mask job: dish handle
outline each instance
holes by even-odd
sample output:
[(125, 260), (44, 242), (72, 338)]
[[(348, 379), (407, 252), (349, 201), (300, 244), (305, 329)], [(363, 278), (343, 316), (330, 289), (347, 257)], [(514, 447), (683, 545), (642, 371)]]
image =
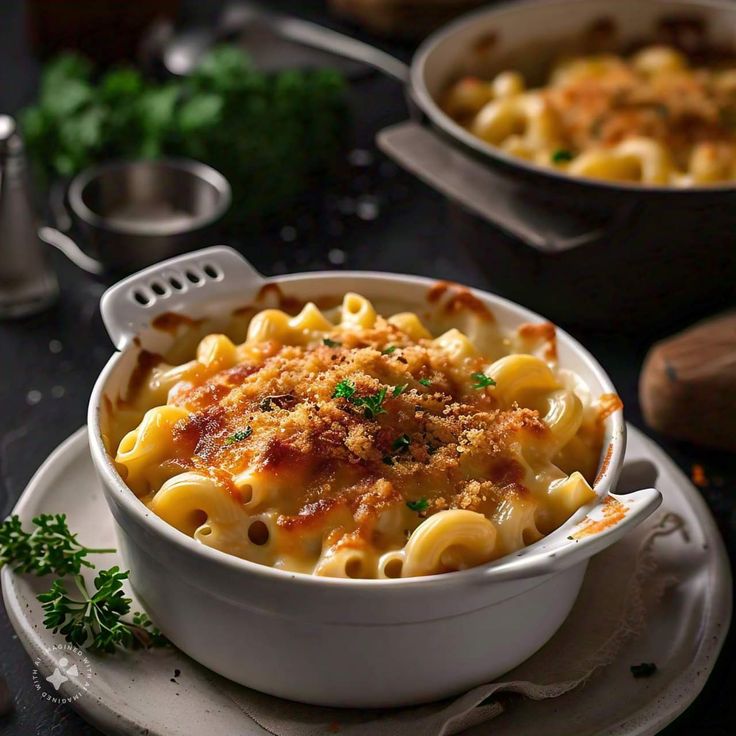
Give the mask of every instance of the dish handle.
[(122, 280), (107, 290), (101, 298), (100, 307), (103, 321), (113, 343), (121, 351), (140, 331), (149, 326), (154, 318), (166, 312), (188, 312), (206, 306), (216, 291), (218, 300), (232, 296), (246, 295), (264, 281), (263, 276), (238, 252), (228, 246), (217, 246), (196, 251), (161, 262), (140, 271)]
[(613, 213), (600, 214), (592, 223), (588, 216), (584, 219), (569, 210), (560, 215), (560, 206), (555, 204), (553, 217), (550, 213), (550, 206), (542, 202), (536, 203), (530, 201), (528, 194), (519, 195), (518, 191), (505, 180), (477, 161), (466, 155), (418, 122), (408, 121), (385, 128), (377, 136), (377, 143), (380, 149), (403, 167), (436, 190), (540, 252), (553, 254), (563, 252), (598, 241), (610, 232), (623, 226), (634, 215), (634, 205), (619, 207)]
[(599, 503), (563, 536), (561, 535), (544, 551), (527, 548), (511, 559), (506, 558), (497, 564), (488, 567), (485, 574), (486, 581), (495, 581), (536, 577), (560, 572), (586, 560), (613, 544), (654, 512), (662, 502), (662, 494), (653, 487), (623, 494), (610, 493), (603, 502)]

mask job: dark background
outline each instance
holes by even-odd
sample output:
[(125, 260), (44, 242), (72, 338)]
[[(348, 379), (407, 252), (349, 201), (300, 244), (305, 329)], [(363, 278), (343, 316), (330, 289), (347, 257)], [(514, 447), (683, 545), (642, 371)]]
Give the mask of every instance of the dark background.
[[(268, 232), (236, 244), (264, 274), (331, 268), (369, 269), (421, 274), (482, 287), (484, 282), (455, 242), (452, 211), (442, 198), (395, 168), (375, 151), (372, 138), (381, 127), (406, 117), (404, 99), (398, 84), (369, 73), (352, 82), (351, 95), (355, 126), (350, 178), (328, 197), (317, 218), (301, 214)], [(86, 276), (54, 252), (51, 257), (61, 283), (61, 297), (52, 311), (24, 321), (0, 324), (0, 518), (9, 513), (33, 472), (55, 446), (84, 423), (88, 397), (95, 378), (113, 350), (99, 317), (98, 301), (107, 284)], [(627, 419), (658, 440), (688, 475), (694, 463), (702, 464), (711, 483), (702, 489), (734, 559), (736, 522), (734, 495), (736, 457), (668, 441), (646, 429), (642, 421), (637, 398), (638, 371), (651, 341), (639, 343), (637, 339), (573, 331), (595, 354), (612, 377), (625, 403)], [(31, 663), (15, 636), (4, 612), (0, 607), (0, 671), (7, 681), (15, 706), (8, 715), (0, 716), (0, 731), (11, 736), (38, 734), (68, 736), (98, 734), (66, 706), (55, 706), (37, 697), (31, 685)], [(2, 0), (0, 7), (0, 112), (13, 113), (33, 101), (40, 67), (30, 52), (24, 25), (23, 0)], [(730, 636), (708, 685), (692, 707), (663, 733), (670, 735), (715, 736), (731, 734), (736, 723), (733, 704), (736, 675), (734, 636)], [(268, 4), (361, 35), (407, 61), (411, 58), (412, 45), (383, 43), (329, 17), (322, 2), (272, 2)], [(186, 20), (215, 18), (222, 3), (184, 0), (180, 15)]]

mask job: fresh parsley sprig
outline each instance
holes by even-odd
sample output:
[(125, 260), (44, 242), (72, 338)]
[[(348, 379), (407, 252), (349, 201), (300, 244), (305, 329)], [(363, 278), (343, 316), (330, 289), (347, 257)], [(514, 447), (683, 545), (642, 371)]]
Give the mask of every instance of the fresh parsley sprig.
[(130, 574), (114, 566), (107, 570), (100, 570), (94, 580), (94, 591), (90, 593), (81, 575), (75, 575), (73, 579), (81, 598), (71, 598), (62, 579), (55, 580), (50, 590), (37, 596), (45, 613), (44, 625), (55, 633), (61, 633), (69, 643), (101, 652), (113, 653), (117, 647), (130, 648), (161, 646), (167, 642), (145, 614), (135, 614), (131, 622), (122, 618), (130, 612), (131, 599), (125, 596), (121, 586)]
[(483, 389), (489, 387), (495, 386), (496, 384), (495, 380), (485, 374), (481, 372), (475, 372), (470, 375), (473, 380), (472, 388), (478, 390)]
[(411, 443), (411, 438), (405, 433), (395, 439), (392, 444), (392, 449), (393, 455), (385, 455), (382, 459), (383, 463), (387, 465), (394, 465), (394, 455), (398, 455), (407, 451)]
[(228, 446), (244, 440), (251, 436), (252, 432), (252, 428), (248, 425), (245, 429), (236, 431), (236, 432), (228, 437), (225, 441), (225, 445)]
[[(98, 572), (94, 580), (94, 590), (91, 594), (81, 573), (82, 567), (95, 568), (94, 564), (87, 559), (90, 554), (115, 552), (113, 548), (98, 549), (85, 547), (69, 529), (64, 514), (42, 514), (33, 518), (34, 529), (30, 532), (24, 530), (17, 514), (0, 523), (0, 567), (5, 564), (14, 565), (14, 571), (38, 575), (57, 574), (50, 590), (37, 596), (45, 613), (44, 625), (55, 633), (60, 633), (70, 643), (97, 651), (112, 652), (119, 648), (162, 646), (168, 642), (144, 613), (135, 612), (130, 620), (122, 618), (130, 613), (131, 599), (125, 596), (121, 588), (129, 573), (116, 566)], [(63, 578), (70, 576), (82, 598), (71, 598)]]
[(567, 162), (571, 161), (574, 157), (573, 153), (567, 149), (560, 148), (552, 152), (551, 157), (551, 161), (554, 163), (560, 163)]
[(337, 382), (331, 398), (344, 398), (348, 400), (351, 400), (357, 390), (354, 383), (348, 379)]
[(93, 564), (86, 559), (89, 554), (115, 552), (112, 548), (100, 549), (88, 548), (78, 542), (77, 535), (69, 531), (65, 514), (41, 514), (32, 519), (35, 529), (31, 532), (24, 531), (18, 515), (12, 516), (0, 525), (0, 567), (4, 564), (13, 564), (15, 572), (30, 573), (40, 576), (54, 573), (60, 576), (80, 573), (82, 567), (93, 568)]
[(332, 394), (332, 398), (343, 398), (349, 401), (352, 405), (363, 409), (364, 416), (369, 419), (375, 418), (379, 414), (386, 412), (382, 405), (386, 397), (388, 387), (382, 386), (376, 393), (365, 396), (356, 396), (356, 387), (354, 383), (348, 379), (338, 382)]

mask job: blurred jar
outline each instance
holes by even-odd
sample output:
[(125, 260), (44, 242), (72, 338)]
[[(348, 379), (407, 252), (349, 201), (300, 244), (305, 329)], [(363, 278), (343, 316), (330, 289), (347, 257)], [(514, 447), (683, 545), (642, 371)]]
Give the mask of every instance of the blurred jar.
[(28, 30), (32, 47), (39, 56), (44, 57), (66, 50), (76, 50), (94, 61), (104, 64), (135, 58), (142, 38), (147, 29), (155, 22), (167, 19), (174, 20), (180, 4), (180, 0), (26, 0)]

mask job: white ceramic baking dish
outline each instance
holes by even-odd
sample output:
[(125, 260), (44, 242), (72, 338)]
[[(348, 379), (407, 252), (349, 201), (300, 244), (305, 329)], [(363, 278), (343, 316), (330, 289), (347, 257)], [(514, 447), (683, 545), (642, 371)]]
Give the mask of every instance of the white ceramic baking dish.
[[(213, 320), (253, 301), (266, 283), (277, 283), (284, 294), (305, 300), (357, 290), (381, 307), (382, 303), (423, 310), (432, 281), (412, 276), (354, 272), (310, 273), (264, 279), (231, 248), (215, 247), (172, 259), (125, 279), (104, 294), (101, 305), (104, 320), (117, 350), (97, 380), (89, 404), (89, 434), (92, 456), (117, 527), (121, 553), (131, 572), (131, 583), (150, 615), (177, 647), (212, 670), (255, 689), (294, 700), (330, 706), (369, 707), (396, 706), (436, 700), (493, 679), (526, 659), (552, 636), (573, 606), (590, 557), (614, 542), (658, 507), (661, 497), (653, 488), (617, 496), (612, 493), (621, 469), (625, 447), (625, 426), (620, 409), (605, 419), (604, 459), (595, 489), (598, 498), (545, 539), (500, 560), (468, 570), (427, 577), (387, 580), (332, 579), (281, 571), (230, 556), (197, 543), (150, 512), (126, 486), (113, 465), (103, 440), (102, 406), (124, 394), (141, 349), (164, 354), (174, 338), (171, 333), (152, 327), (153, 318), (167, 311)], [(611, 382), (592, 356), (566, 333), (558, 331), (560, 364), (579, 373), (595, 394), (614, 392)], [(505, 328), (542, 318), (491, 294), (475, 291)], [(608, 516), (610, 523), (574, 542), (569, 535), (620, 502), (625, 513)]]

